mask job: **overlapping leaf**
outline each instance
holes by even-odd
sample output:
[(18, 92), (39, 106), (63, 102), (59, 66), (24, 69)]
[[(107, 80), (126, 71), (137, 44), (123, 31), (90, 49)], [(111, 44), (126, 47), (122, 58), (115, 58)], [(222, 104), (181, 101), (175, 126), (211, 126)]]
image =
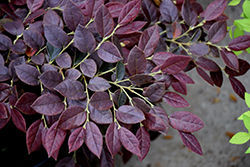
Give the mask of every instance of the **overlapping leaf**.
[(122, 8), (123, 8), (124, 4), (117, 2), (110, 2), (106, 4), (105, 5), (108, 9), (110, 13), (113, 18), (117, 18), (118, 17), (120, 13)]
[(24, 118), (21, 113), (17, 110), (15, 109), (11, 109), (11, 117), (14, 124), (18, 129), (26, 133), (26, 123)]
[(63, 81), (62, 76), (59, 72), (55, 71), (49, 71), (51, 70), (47, 71), (46, 71), (42, 73), (43, 74), (39, 76), (39, 78), (44, 86), (51, 90), (53, 90), (57, 85)]
[(135, 46), (134, 46), (132, 50), (130, 52), (128, 58), (128, 70), (131, 75), (139, 74), (143, 73), (146, 69), (146, 58), (144, 53), (139, 47)]
[(142, 99), (138, 97), (133, 97), (132, 100), (133, 105), (138, 108), (145, 113), (147, 113), (150, 109), (150, 108), (146, 102)]
[(37, 96), (36, 94), (28, 92), (25, 92), (18, 100), (15, 105), (16, 108), (23, 113), (29, 115), (35, 114), (36, 112), (31, 108), (31, 104), (36, 100)]
[(30, 47), (34, 49), (38, 49), (44, 46), (45, 42), (44, 38), (43, 37), (40, 32), (36, 31), (37, 30), (27, 29), (29, 30), (24, 30), (23, 33), (24, 40), (26, 44), (30, 46)]
[(173, 23), (174, 22), (178, 19), (178, 14), (179, 16), (178, 10), (174, 3), (170, 0), (163, 0), (161, 3), (160, 7), (160, 11), (161, 15), (164, 19), (165, 20), (169, 23)]
[(40, 75), (38, 70), (36, 70), (38, 69), (32, 66), (27, 64), (24, 64), (22, 65), (15, 66), (16, 73), (19, 79), (25, 83), (29, 85), (35, 86), (40, 84), (39, 83), (38, 76)]
[(204, 69), (208, 71), (219, 71), (220, 69), (220, 67), (212, 60), (208, 59), (204, 57), (200, 57), (196, 60), (196, 64)]
[(194, 55), (198, 56), (202, 56), (206, 55), (209, 51), (209, 48), (206, 44), (202, 43), (196, 43), (192, 44), (189, 48), (189, 52), (193, 54)]
[(190, 4), (189, 0), (185, 0), (182, 5), (182, 8), (181, 13), (182, 17), (185, 21), (185, 23), (189, 26), (194, 26), (196, 24), (197, 20), (197, 13), (195, 9), (191, 3)]
[(115, 63), (122, 60), (123, 59), (121, 55), (119, 50), (118, 49), (113, 43), (109, 42), (104, 42), (100, 47), (97, 52), (99, 57), (104, 61), (110, 63)]
[(145, 118), (143, 112), (138, 108), (134, 106), (124, 105), (122, 106), (121, 106), (117, 109), (116, 114), (117, 119), (122, 122), (127, 124), (131, 124), (138, 123), (144, 120)]
[(163, 83), (155, 83), (151, 85), (143, 92), (143, 95), (149, 98), (151, 100), (149, 101), (155, 102), (159, 101), (161, 99), (165, 92), (165, 84)]
[(47, 11), (43, 18), (43, 25), (55, 25), (63, 29), (64, 25), (62, 20), (56, 12), (50, 9), (48, 10)]
[(224, 11), (227, 5), (227, 0), (216, 0), (214, 1), (208, 5), (205, 11), (204, 12), (204, 17), (206, 21), (210, 21), (215, 19), (219, 17)]
[(7, 67), (3, 66), (0, 66), (0, 82), (6, 81), (12, 78), (11, 77), (9, 74), (9, 71)]
[(154, 82), (154, 78), (150, 75), (146, 74), (137, 74), (135, 75), (134, 75), (130, 77), (129, 78), (129, 79), (132, 83), (134, 86), (141, 86), (141, 85)]
[(176, 21), (172, 24), (172, 32), (173, 38), (175, 38), (179, 37), (182, 33), (182, 28), (180, 23)]
[(27, 48), (27, 47), (24, 41), (20, 39), (19, 40), (18, 39), (14, 45), (11, 45), (10, 49), (15, 53), (20, 54), (22, 54), (26, 52)]
[(185, 72), (178, 72), (180, 73), (173, 74), (174, 78), (175, 78), (180, 81), (184, 83), (191, 84), (195, 84), (195, 83), (192, 78), (188, 76)]
[(244, 50), (250, 47), (250, 35), (242, 35), (244, 36), (240, 36), (232, 40), (228, 45), (229, 49), (236, 51)]
[(141, 161), (145, 158), (148, 153), (150, 146), (150, 137), (148, 132), (146, 128), (145, 127), (141, 127), (137, 130), (136, 135), (137, 140), (138, 138), (139, 143), (139, 147), (141, 154), (141, 156), (138, 156), (139, 160)]
[(229, 76), (229, 79), (232, 87), (236, 94), (238, 95), (243, 99), (245, 99), (245, 94), (246, 90), (243, 84), (237, 79), (231, 76)]
[(8, 118), (8, 113), (6, 108), (4, 104), (2, 103), (0, 103), (0, 119), (4, 119)]
[(99, 110), (105, 110), (110, 109), (113, 105), (111, 100), (110, 99), (109, 95), (105, 92), (96, 92), (91, 96), (90, 101), (89, 103), (95, 108)]
[(143, 21), (135, 21), (129, 24), (118, 28), (115, 32), (117, 34), (130, 34), (138, 31), (147, 23)]
[(212, 79), (211, 78), (202, 68), (196, 67), (196, 70), (199, 75), (207, 82), (211, 85), (213, 86), (214, 84)]
[(56, 62), (60, 67), (65, 68), (70, 68), (72, 63), (72, 60), (70, 56), (67, 52), (65, 52), (63, 53), (56, 58)]
[(70, 134), (68, 141), (69, 152), (72, 152), (77, 150), (81, 147), (84, 142), (85, 138), (85, 133), (86, 135), (85, 129), (82, 127), (80, 127), (76, 129)]
[(179, 55), (174, 56), (170, 57), (162, 64), (161, 68), (162, 72), (166, 72), (169, 76), (171, 74), (175, 74), (181, 71), (186, 68), (186, 67), (190, 61), (191, 59), (191, 57)]
[(18, 20), (11, 22), (6, 23), (3, 25), (4, 29), (13, 35), (21, 35), (24, 29), (24, 27), (22, 21), (18, 19)]
[(158, 65), (162, 65), (169, 57), (174, 56), (176, 55), (170, 52), (158, 52), (154, 54), (152, 59), (155, 64)]
[(109, 109), (107, 110), (98, 110), (93, 107), (90, 105), (89, 104), (90, 118), (90, 119), (99, 124), (108, 124), (112, 123), (113, 119), (111, 111)]
[(93, 78), (97, 70), (97, 66), (94, 60), (92, 59), (86, 59), (85, 61), (80, 64), (80, 68), (82, 73), (86, 76), (92, 78)]
[(172, 106), (177, 108), (181, 108), (190, 106), (188, 102), (182, 97), (176, 93), (172, 92), (166, 92), (163, 97), (163, 100), (168, 104)]
[(146, 17), (149, 23), (150, 22), (157, 22), (159, 15), (159, 11), (157, 7), (153, 4), (153, 2), (147, 0), (143, 0), (141, 3), (141, 8), (143, 12), (143, 13)]
[(77, 80), (81, 75), (80, 71), (79, 71), (76, 69), (70, 68), (72, 69), (68, 69), (65, 73), (65, 80), (68, 79)]
[(109, 151), (113, 157), (117, 154), (121, 146), (121, 143), (119, 139), (118, 130), (118, 125), (114, 122), (110, 124), (106, 132), (105, 137), (106, 144)]
[(111, 86), (107, 80), (101, 77), (95, 77), (91, 79), (90, 80), (88, 86), (89, 89), (93, 91), (99, 92), (104, 91), (110, 88)]
[(10, 38), (2, 34), (0, 34), (0, 49), (1, 51), (5, 51), (9, 49), (12, 44), (12, 42)]
[(221, 51), (220, 49), (220, 53), (221, 57), (225, 63), (229, 68), (238, 72), (239, 70), (239, 62), (237, 57), (233, 52), (229, 51), (227, 51), (224, 47)]
[(250, 65), (247, 61), (240, 59), (239, 60), (239, 72), (237, 72), (227, 67), (225, 68), (225, 72), (231, 76), (239, 76), (243, 75), (250, 69)]
[(125, 68), (124, 64), (119, 61), (116, 66), (116, 79), (119, 81), (123, 79), (125, 75)]
[(217, 43), (221, 41), (226, 36), (227, 32), (227, 26), (226, 21), (221, 21), (223, 22), (217, 22), (213, 24), (210, 28), (208, 32), (208, 40), (212, 43)]
[(5, 83), (0, 83), (0, 102), (4, 102), (9, 96), (10, 95), (12, 90), (11, 86)]
[(113, 167), (115, 162), (114, 158), (112, 156), (106, 146), (107, 145), (104, 145), (102, 151), (100, 159), (100, 167)]
[(44, 25), (44, 32), (45, 36), (49, 43), (55, 47), (60, 48), (65, 47), (68, 43), (68, 36), (62, 29), (55, 25)]
[(152, 113), (145, 113), (145, 118), (146, 118), (143, 122), (144, 126), (148, 129), (152, 131), (158, 131), (165, 130), (167, 128), (165, 124), (164, 123), (161, 118), (156, 115)]
[(33, 12), (40, 8), (43, 4), (44, 0), (27, 0), (27, 5), (30, 11)]
[(48, 54), (48, 55), (51, 61), (52, 60), (56, 59), (56, 58), (59, 54), (61, 51), (61, 47), (57, 48), (59, 47), (54, 47), (53, 45), (48, 42), (47, 41), (46, 47)]
[(214, 72), (210, 72), (210, 76), (213, 81), (213, 82), (216, 86), (221, 87), (223, 83), (223, 78), (222, 71), (221, 70)]
[(173, 82), (171, 86), (172, 86), (172, 87), (175, 91), (184, 95), (187, 95), (187, 88), (186, 83), (180, 82), (182, 81), (176, 81), (178, 82)]

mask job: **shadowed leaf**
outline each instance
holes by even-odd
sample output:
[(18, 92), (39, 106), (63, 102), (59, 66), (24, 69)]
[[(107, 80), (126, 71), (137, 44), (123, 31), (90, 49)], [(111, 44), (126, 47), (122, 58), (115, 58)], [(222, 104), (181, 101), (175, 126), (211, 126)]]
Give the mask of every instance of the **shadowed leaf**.
[(196, 67), (196, 70), (199, 75), (207, 82), (211, 85), (213, 86), (214, 84), (212, 79), (211, 78), (202, 68)]
[(0, 103), (0, 119), (4, 119), (8, 118), (8, 113), (6, 108), (4, 104), (2, 103)]
[(27, 64), (24, 64), (22, 65), (15, 66), (16, 73), (19, 79), (25, 83), (29, 85), (35, 86), (40, 84), (39, 83), (38, 76), (40, 75), (38, 70), (36, 70), (38, 69), (32, 66)]
[(118, 17), (120, 13), (122, 8), (123, 8), (124, 4), (122, 4), (118, 2), (110, 2), (104, 5), (108, 8), (108, 9), (110, 13), (113, 18), (117, 18)]
[(106, 146), (107, 145), (104, 145), (102, 151), (100, 159), (100, 167), (113, 167), (115, 162), (114, 158), (112, 156)]
[(178, 72), (180, 73), (173, 74), (173, 77), (180, 81), (184, 83), (191, 84), (195, 84), (195, 83), (192, 78), (188, 76), (185, 72)]
[(175, 74), (186, 68), (186, 67), (190, 61), (191, 59), (191, 57), (179, 55), (174, 56), (170, 57), (162, 64), (161, 68), (162, 72), (166, 72), (169, 74), (167, 75), (174, 74)]
[(11, 77), (9, 74), (9, 71), (7, 67), (3, 66), (0, 66), (0, 82), (6, 81), (12, 78)]
[(206, 55), (209, 51), (209, 48), (206, 44), (202, 43), (195, 43), (191, 45), (189, 49), (189, 52), (193, 54), (194, 55), (198, 56), (202, 56)]
[(10, 33), (10, 34), (15, 35), (21, 35), (24, 29), (24, 27), (22, 22), (19, 18), (18, 20), (11, 22), (6, 23), (3, 25), (4, 29)]
[(58, 56), (62, 49), (61, 50), (61, 46), (60, 48), (56, 47), (55, 47), (48, 42), (47, 41), (46, 47), (48, 54), (49, 57), (51, 62), (52, 60), (56, 59), (57, 55)]
[(225, 71), (225, 72), (231, 76), (240, 76), (245, 74), (250, 68), (250, 64), (246, 61), (245, 60), (239, 59), (239, 72), (237, 72), (233, 70), (226, 66)]
[(138, 75), (134, 75), (130, 77), (129, 78), (129, 79), (132, 83), (134, 86), (141, 86), (141, 85), (154, 82), (154, 78), (150, 75), (146, 74), (136, 74)]
[(11, 117), (14, 124), (18, 129), (26, 133), (26, 123), (24, 118), (21, 113), (17, 110), (15, 109), (11, 109)]
[(72, 152), (77, 150), (81, 147), (84, 142), (85, 138), (85, 133), (86, 133), (84, 128), (80, 127), (76, 129), (70, 134), (68, 141), (69, 152)]
[(36, 94), (28, 92), (25, 92), (18, 100), (15, 105), (16, 108), (23, 113), (29, 115), (35, 114), (36, 113), (35, 110), (34, 111), (31, 107), (31, 104), (36, 100), (38, 96)]
[(197, 13), (195, 9), (191, 3), (190, 4), (189, 0), (184, 0), (184, 4), (183, 2), (182, 7), (181, 13), (182, 17), (185, 21), (185, 23), (189, 26), (194, 26), (196, 24), (197, 20)]
[(214, 72), (210, 72), (210, 76), (213, 81), (213, 82), (216, 86), (221, 87), (223, 83), (223, 78), (222, 71), (221, 70)]
[(159, 101), (161, 99), (165, 92), (165, 84), (163, 83), (155, 83), (151, 85), (150, 85), (143, 93), (144, 96), (148, 97), (150, 101), (155, 102)]
[(168, 104), (172, 106), (177, 108), (181, 108), (190, 106), (188, 102), (182, 97), (176, 93), (172, 92), (166, 92), (163, 97), (163, 100)]
[(231, 69), (238, 72), (239, 70), (239, 62), (237, 56), (231, 51), (227, 51), (224, 47), (221, 51), (220, 49), (220, 53), (221, 57), (226, 65)]
[(59, 72), (55, 71), (49, 71), (51, 70), (47, 71), (46, 71), (42, 73), (39, 77), (39, 78), (44, 86), (49, 89), (52, 90), (60, 83), (63, 81), (62, 76)]
[(245, 94), (246, 90), (243, 84), (237, 79), (231, 76), (229, 76), (229, 79), (232, 87), (236, 94), (238, 95), (243, 99), (245, 99)]
[(141, 154), (141, 156), (138, 156), (139, 160), (141, 161), (145, 158), (148, 153), (150, 146), (150, 137), (148, 132), (146, 128), (145, 127), (141, 127), (137, 130), (136, 135), (137, 140), (138, 138), (139, 143), (139, 147)]
[(164, 19), (165, 20), (169, 23), (171, 23), (175, 22), (178, 18), (178, 10), (174, 3), (170, 0), (163, 0), (161, 3), (160, 7), (160, 11), (162, 16)]
[(56, 58), (56, 62), (60, 67), (65, 68), (70, 68), (72, 63), (72, 60), (70, 56), (67, 52), (65, 52), (63, 53)]
[(2, 34), (0, 34), (0, 50), (5, 51), (9, 49), (11, 47), (12, 43), (11, 39), (8, 37)]
[(117, 154), (121, 146), (121, 143), (119, 139), (118, 131), (118, 127), (116, 123), (114, 122), (110, 124), (106, 132), (105, 137), (106, 144), (109, 151), (113, 157)]
[(5, 83), (0, 83), (0, 102), (4, 102), (9, 96), (10, 95), (12, 90), (11, 86)]
[(115, 32), (115, 34), (130, 34), (138, 31), (147, 23), (143, 21), (135, 21), (129, 24), (118, 28)]
[(212, 60), (208, 59), (204, 57), (200, 57), (196, 60), (196, 64), (200, 67), (208, 71), (219, 71), (220, 69), (220, 67)]
[(105, 92), (95, 92), (90, 99), (90, 102), (89, 103), (95, 108), (99, 110), (105, 110), (110, 109), (113, 105), (111, 100), (110, 99), (109, 95)]
[(158, 131), (165, 130), (167, 127), (166, 126), (160, 117), (152, 113), (145, 113), (145, 117), (146, 119), (142, 122), (146, 128), (152, 131)]
[(125, 74), (125, 68), (124, 64), (119, 61), (116, 66), (116, 79), (119, 81), (123, 79)]
[(119, 61), (123, 60), (123, 59), (118, 49), (113, 43), (109, 42), (104, 42), (100, 47), (97, 52), (99, 57), (104, 61), (110, 63), (115, 63)]

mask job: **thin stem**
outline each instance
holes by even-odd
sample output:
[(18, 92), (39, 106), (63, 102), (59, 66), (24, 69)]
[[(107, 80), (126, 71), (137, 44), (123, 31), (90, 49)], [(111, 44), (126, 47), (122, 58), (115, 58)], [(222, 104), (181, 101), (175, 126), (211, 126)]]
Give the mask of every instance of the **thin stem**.
[(45, 117), (45, 115), (42, 115), (41, 121), (42, 120), (46, 129), (47, 128), (48, 128)]
[(10, 55), (11, 50), (9, 49), (7, 57), (5, 63), (7, 63)]
[(30, 16), (31, 12), (29, 9), (29, 12), (25, 18), (24, 17), (23, 24), (29, 16)]
[(35, 55), (35, 56), (39, 54), (41, 52), (47, 47), (45, 46), (39, 50)]
[(115, 67), (111, 69), (103, 72), (102, 73), (98, 73), (95, 75), (96, 77), (106, 74), (110, 72), (112, 72), (117, 68)]

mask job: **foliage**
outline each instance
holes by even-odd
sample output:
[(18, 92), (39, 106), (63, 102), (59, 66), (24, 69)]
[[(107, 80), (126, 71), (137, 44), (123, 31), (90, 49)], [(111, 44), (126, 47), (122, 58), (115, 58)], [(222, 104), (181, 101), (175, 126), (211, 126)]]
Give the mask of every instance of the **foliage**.
[[(237, 133), (231, 138), (229, 142), (233, 144), (243, 144), (247, 142), (250, 138), (250, 111), (247, 111), (241, 115), (238, 119), (239, 120), (243, 120), (245, 126), (248, 131), (249, 132), (239, 132)], [(250, 95), (249, 93), (245, 93), (245, 100), (248, 107), (250, 108)], [(250, 153), (250, 146), (246, 151), (245, 153), (247, 154)]]
[[(63, 143), (67, 143), (69, 153), (73, 152), (73, 159), (68, 157), (58, 162), (58, 166), (67, 163), (71, 164), (78, 163), (84, 166), (88, 166), (87, 160), (92, 160), (95, 156), (100, 158), (101, 166), (114, 166), (114, 161), (113, 157), (117, 154), (122, 155), (125, 162), (131, 157), (131, 153), (136, 154), (141, 162), (149, 152), (150, 140), (160, 133), (166, 135), (171, 126), (178, 131), (183, 142), (187, 148), (202, 156), (202, 149), (197, 139), (192, 133), (204, 127), (202, 120), (194, 114), (184, 111), (175, 112), (168, 116), (166, 112), (155, 104), (164, 101), (175, 108), (183, 108), (191, 105), (179, 94), (187, 95), (187, 84), (194, 84), (192, 78), (188, 76), (187, 72), (195, 68), (200, 76), (211, 85), (221, 87), (223, 82), (223, 73), (228, 77), (233, 89), (243, 99), (246, 89), (236, 77), (243, 75), (249, 70), (249, 64), (245, 60), (239, 59), (232, 51), (244, 50), (250, 46), (250, 37), (246, 35), (236, 38), (226, 46), (220, 46), (216, 44), (224, 38), (227, 33), (227, 16), (223, 13), (227, 5), (227, 0), (215, 0), (204, 11), (200, 4), (194, 1), (182, 0), (174, 1), (164, 0), (160, 3), (148, 0), (106, 0), (38, 0), (12, 0), (8, 3), (1, 4), (0, 37), (0, 129), (6, 125), (11, 118), (18, 129), (26, 133), (26, 142), (29, 154), (43, 146), (47, 152), (49, 157), (57, 158)], [(225, 68), (218, 65), (212, 58), (221, 58), (225, 64)], [(27, 120), (33, 115), (37, 116), (26, 129)], [(81, 161), (78, 157), (83, 157), (86, 161)]]

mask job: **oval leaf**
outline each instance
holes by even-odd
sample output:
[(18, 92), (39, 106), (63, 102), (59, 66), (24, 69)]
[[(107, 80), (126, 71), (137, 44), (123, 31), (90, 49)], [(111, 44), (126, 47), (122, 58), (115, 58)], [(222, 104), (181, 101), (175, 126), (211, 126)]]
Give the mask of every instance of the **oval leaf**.
[(86, 59), (85, 61), (80, 64), (80, 68), (82, 73), (86, 76), (92, 78), (93, 78), (97, 70), (97, 66), (94, 60), (92, 59)]
[(128, 70), (131, 75), (139, 74), (143, 73), (146, 69), (146, 58), (144, 53), (139, 47), (135, 46), (134, 46), (132, 50), (130, 52), (128, 58)]
[(113, 157), (117, 154), (121, 146), (121, 143), (119, 139), (118, 130), (118, 125), (114, 122), (110, 124), (106, 132), (105, 137), (106, 144), (109, 151)]
[(15, 109), (11, 109), (11, 117), (14, 124), (18, 129), (26, 133), (26, 123), (24, 118), (21, 113), (17, 110)]
[(38, 69), (32, 66), (27, 64), (24, 64), (22, 65), (15, 66), (16, 73), (19, 79), (25, 83), (29, 85), (35, 86), (40, 84), (39, 83), (38, 76), (40, 75), (38, 70), (36, 70)]
[(62, 82), (63, 79), (61, 74), (60, 73), (56, 71), (51, 71), (49, 70), (44, 72), (43, 71), (42, 75), (39, 76), (39, 78), (44, 86), (49, 89), (52, 90), (61, 82)]
[(236, 94), (238, 95), (243, 99), (245, 99), (245, 94), (246, 90), (243, 84), (237, 79), (231, 76), (229, 76), (229, 79), (232, 87)]
[(227, 5), (227, 0), (216, 0), (214, 1), (208, 5), (205, 11), (204, 12), (204, 17), (206, 21), (210, 21), (215, 19), (219, 17), (224, 11)]
[(139, 147), (141, 154), (141, 156), (138, 156), (139, 160), (142, 161), (146, 156), (147, 155), (150, 148), (150, 138), (149, 133), (145, 127), (141, 127), (137, 130), (136, 135), (137, 140), (138, 138), (139, 143)]
[(62, 20), (58, 14), (54, 11), (50, 9), (48, 10), (47, 11), (43, 18), (43, 25), (55, 25), (63, 29), (64, 25)]
[(39, 49), (43, 47), (45, 43), (44, 37), (43, 37), (41, 33), (35, 30), (29, 29), (28, 30), (24, 30), (23, 33), (23, 37), (26, 44), (30, 47), (34, 49)]
[(72, 60), (70, 56), (67, 52), (65, 52), (63, 53), (56, 58), (56, 63), (62, 68), (70, 68), (72, 63)]
[(244, 35), (240, 36), (234, 39), (230, 42), (228, 46), (229, 48), (230, 49), (235, 51), (239, 51), (244, 50), (250, 47), (250, 35)]
[(166, 126), (160, 117), (152, 113), (145, 113), (146, 120), (143, 121), (143, 125), (148, 129), (152, 131), (158, 131), (165, 130), (167, 127)]
[(221, 50), (220, 51), (221, 57), (227, 66), (233, 70), (237, 71), (238, 73), (239, 69), (239, 62), (237, 57), (233, 52), (229, 51), (228, 51), (224, 48)]
[(44, 0), (27, 0), (27, 5), (31, 13), (32, 12), (33, 12), (40, 8), (43, 4)]
[(113, 105), (112, 101), (110, 99), (109, 95), (105, 92), (95, 92), (90, 99), (90, 102), (89, 103), (96, 109), (101, 110), (105, 110), (110, 109)]
[(155, 83), (151, 85), (150, 85), (143, 93), (144, 96), (148, 97), (150, 101), (155, 102), (159, 101), (161, 99), (165, 92), (165, 84), (163, 83)]
[(110, 63), (115, 63), (119, 61), (123, 60), (123, 59), (118, 49), (113, 43), (109, 42), (104, 42), (100, 47), (97, 52), (99, 57), (104, 61)]
[(192, 44), (189, 48), (189, 52), (193, 54), (194, 55), (198, 56), (202, 56), (206, 55), (209, 51), (209, 48), (206, 44), (202, 43), (196, 43)]
[(163, 0), (161, 3), (160, 7), (160, 11), (161, 15), (164, 19), (165, 20), (169, 23), (173, 23), (174, 22), (178, 19), (178, 14), (179, 16), (178, 10), (174, 3), (170, 0)]
[(36, 100), (37, 96), (36, 94), (28, 92), (27, 92), (23, 94), (18, 100), (15, 105), (16, 108), (23, 113), (29, 115), (35, 114), (36, 112), (31, 108), (31, 104)]
[(213, 24), (210, 28), (208, 32), (208, 40), (212, 43), (217, 43), (224, 39), (225, 35), (226, 37), (227, 31), (227, 25), (226, 21), (221, 21), (223, 22), (217, 22)]
[(188, 102), (182, 97), (176, 93), (172, 92), (166, 92), (163, 97), (163, 100), (168, 104), (172, 106), (177, 108), (181, 108), (190, 106)]
[(88, 86), (89, 89), (93, 91), (100, 92), (104, 91), (110, 88), (111, 86), (107, 80), (103, 78), (99, 77), (95, 77), (91, 79), (90, 80)]
[(196, 24), (197, 20), (197, 13), (195, 9), (192, 4), (191, 4), (189, 0), (184, 0), (184, 4), (183, 2), (182, 7), (181, 13), (182, 17), (185, 21), (185, 23), (189, 26), (194, 26)]
[(70, 134), (68, 141), (69, 153), (77, 150), (81, 147), (85, 139), (85, 133), (86, 133), (84, 128), (80, 127), (76, 129)]
[(62, 29), (55, 25), (44, 25), (44, 32), (45, 36), (49, 43), (55, 47), (60, 48), (65, 47), (68, 43), (68, 36)]
[(220, 69), (220, 67), (213, 61), (204, 57), (200, 57), (196, 60), (196, 64), (204, 69), (208, 71), (219, 71)]
[(118, 120), (122, 122), (127, 124), (131, 124), (138, 123), (144, 120), (145, 118), (143, 112), (138, 108), (134, 106), (124, 105), (120, 107), (119, 107), (116, 112), (116, 116)]
[(11, 39), (8, 37), (2, 34), (0, 34), (0, 50), (5, 51), (9, 49), (11, 47), (12, 43)]
[(18, 36), (16, 35), (21, 35), (23, 33), (24, 27), (24, 26), (21, 20), (19, 19), (17, 20), (12, 22), (8, 22), (3, 25), (3, 28), (11, 34), (14, 35)]
[(95, 122), (99, 124), (109, 124), (113, 122), (113, 119), (112, 114), (110, 110), (98, 110), (93, 107), (90, 105), (89, 104), (90, 118), (91, 119)]

